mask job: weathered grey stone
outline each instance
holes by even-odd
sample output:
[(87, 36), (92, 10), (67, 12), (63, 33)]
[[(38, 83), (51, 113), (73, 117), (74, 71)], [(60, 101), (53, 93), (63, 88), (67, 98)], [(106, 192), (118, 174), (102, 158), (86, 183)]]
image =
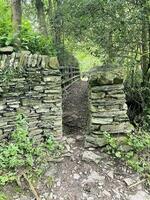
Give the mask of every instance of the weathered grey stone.
[(90, 135), (92, 136), (86, 136), (86, 140), (87, 142), (92, 144), (96, 146), (102, 147), (106, 145), (107, 143), (106, 139), (102, 136), (94, 136)]
[(0, 120), (0, 128), (2, 128), (7, 125), (7, 121)]
[(127, 117), (126, 111), (117, 110), (113, 110), (109, 111), (108, 109), (108, 111), (104, 110), (101, 111), (100, 109), (96, 114), (94, 113), (91, 115), (95, 117), (95, 116), (103, 118), (109, 118), (114, 117), (119, 118), (123, 118)]
[(36, 109), (36, 113), (46, 113), (50, 111), (50, 109), (45, 107), (44, 109), (44, 107), (40, 107)]
[(0, 88), (0, 92), (3, 92), (3, 90), (1, 86)]
[(113, 122), (113, 118), (96, 118), (92, 117), (91, 123), (93, 124), (97, 124), (101, 125), (110, 124)]
[(92, 135), (95, 135), (93, 136), (97, 135), (101, 135), (101, 137), (102, 137), (104, 133), (100, 130), (100, 126), (99, 125), (99, 129), (96, 129), (92, 128), (95, 130), (91, 130)]
[[(124, 116), (120, 116), (114, 117), (114, 122), (125, 122), (129, 121), (128, 115), (126, 113)], [(125, 110), (125, 112), (126, 112), (126, 111)]]
[(121, 108), (123, 110), (127, 110), (128, 108), (126, 103), (124, 103)]
[(91, 98), (92, 99), (97, 99), (104, 98), (106, 94), (104, 92), (101, 92), (97, 93), (92, 93)]
[(0, 110), (4, 110), (6, 107), (6, 105), (0, 104)]
[(61, 81), (61, 80), (59, 76), (46, 76), (46, 78), (45, 76), (43, 80), (46, 82), (54, 82)]
[(90, 84), (93, 85), (103, 85), (118, 84), (123, 83), (123, 79), (124, 75), (123, 74), (123, 70), (118, 68), (119, 67), (112, 68), (112, 67), (108, 69), (107, 67), (103, 68), (103, 69), (100, 67), (95, 67), (95, 70), (94, 68), (90, 71), (91, 73), (90, 80)]
[(134, 195), (129, 195), (129, 196), (128, 200), (149, 200), (150, 199), (150, 195), (147, 193), (143, 191), (136, 191), (138, 192)]
[(92, 161), (98, 164), (100, 161), (101, 156), (100, 158), (100, 156), (91, 151), (84, 151), (82, 156), (82, 160), (84, 161), (91, 162)]
[(111, 125), (102, 125), (101, 127), (101, 131), (105, 132), (114, 133), (112, 134), (123, 133), (131, 133), (134, 129), (134, 128), (129, 122), (126, 122), (122, 123), (114, 123)]
[(99, 125), (93, 124), (90, 125), (90, 129), (93, 133), (93, 131), (99, 131), (100, 130), (100, 126), (102, 125), (97, 124)]
[(59, 63), (57, 57), (50, 57), (49, 62), (49, 66), (54, 69), (58, 68), (59, 67)]
[(0, 137), (3, 133), (3, 130), (1, 128), (0, 131)]
[(109, 94), (105, 97), (108, 98), (120, 99), (124, 99), (125, 101), (125, 94), (113, 94), (111, 95)]
[(17, 103), (12, 103), (8, 105), (10, 108), (19, 108), (19, 104)]
[(119, 100), (121, 99), (118, 100), (117, 98), (117, 100), (113, 99), (101, 99), (103, 100), (99, 99), (98, 101), (98, 99), (94, 101), (93, 104), (94, 106), (94, 104), (97, 105), (95, 104), (102, 106), (111, 106), (118, 105), (122, 105), (126, 102), (125, 101), (124, 99)]
[(140, 177), (138, 175), (134, 175), (134, 176), (124, 178), (124, 182), (128, 185), (127, 186), (133, 185), (131, 184), (135, 184), (135, 183), (140, 181)]
[[(94, 103), (94, 104), (91, 103), (90, 107), (90, 111), (93, 113), (97, 113), (101, 111), (101, 112), (105, 112), (107, 110), (105, 106), (104, 105), (102, 106), (99, 105)], [(120, 108), (118, 107), (117, 107), (118, 109)], [(118, 106), (118, 105), (117, 104), (117, 106)], [(114, 107), (115, 107), (115, 106), (114, 105)]]
[(34, 89), (36, 91), (43, 91), (44, 89), (44, 87), (42, 86), (35, 86)]
[(7, 112), (3, 113), (3, 116), (8, 118), (6, 119), (9, 119), (9, 117), (13, 117), (11, 119), (13, 118), (13, 120), (16, 115), (16, 113), (14, 112)]
[[(61, 93), (61, 89), (57, 90), (59, 89), (54, 89), (56, 90), (51, 90), (50, 94), (51, 93), (50, 95), (60, 94)], [(47, 96), (49, 96), (48, 94)]]
[(8, 47), (4, 47), (0, 48), (0, 53), (12, 53), (14, 49), (12, 46), (6, 46)]
[(119, 85), (113, 85), (99, 86), (92, 87), (92, 89), (91, 89), (93, 93), (98, 92), (109, 92), (114, 90), (118, 90), (119, 91), (124, 89), (124, 86), (121, 84), (117, 84)]

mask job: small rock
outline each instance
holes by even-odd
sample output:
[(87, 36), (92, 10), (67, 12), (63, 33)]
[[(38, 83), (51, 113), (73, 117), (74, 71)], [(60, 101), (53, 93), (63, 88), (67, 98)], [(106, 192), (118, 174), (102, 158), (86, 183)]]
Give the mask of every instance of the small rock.
[(103, 185), (105, 180), (105, 177), (104, 176), (100, 176), (96, 171), (92, 171), (91, 173), (86, 180), (83, 180), (82, 184), (84, 191), (89, 192), (91, 191), (91, 188), (96, 187), (97, 182), (99, 185)]
[(87, 200), (94, 200), (94, 197), (88, 197)]
[(76, 138), (77, 141), (82, 141), (83, 140), (83, 136), (81, 135), (77, 135)]
[(1, 86), (0, 88), (0, 92), (3, 92), (3, 90)]
[(100, 158), (102, 158), (93, 152), (89, 151), (84, 151), (82, 158), (83, 161), (87, 161), (88, 162), (92, 161), (96, 163), (97, 165), (100, 161)]
[(56, 185), (58, 186), (56, 187), (60, 187), (61, 185), (61, 180), (57, 181)]
[(88, 180), (93, 181), (104, 181), (105, 179), (105, 177), (104, 176), (100, 176), (97, 172), (93, 171), (92, 171), (90, 175), (88, 176)]
[(80, 179), (80, 175), (78, 174), (74, 174), (74, 176), (73, 176), (75, 180), (76, 180)]
[(46, 198), (48, 198), (49, 194), (48, 192), (47, 192), (42, 195)]
[(75, 143), (75, 139), (73, 138), (67, 138), (67, 143), (70, 144), (74, 144)]
[(19, 200), (30, 200), (32, 198), (28, 199), (30, 198), (27, 196), (21, 195), (19, 198)]
[(104, 189), (103, 193), (105, 196), (110, 197), (111, 197), (111, 193), (105, 190)]
[(130, 178), (129, 177), (124, 179), (124, 181), (127, 185), (128, 186), (129, 186), (137, 182), (138, 180), (139, 182), (139, 177), (138, 176), (134, 176)]
[(67, 144), (65, 144), (65, 146), (68, 152), (70, 152), (71, 149), (69, 145)]
[(57, 174), (57, 169), (55, 165), (53, 163), (49, 169), (48, 168), (45, 174), (46, 177), (51, 177), (55, 176), (56, 172)]
[(91, 148), (93, 147), (89, 148), (89, 151), (94, 151), (95, 149), (96, 148)]
[(144, 191), (139, 191), (134, 195), (129, 195), (129, 199), (127, 200), (149, 200), (150, 199), (150, 195), (149, 195)]
[(110, 171), (110, 173), (109, 171), (107, 175), (112, 179), (114, 178), (114, 171)]

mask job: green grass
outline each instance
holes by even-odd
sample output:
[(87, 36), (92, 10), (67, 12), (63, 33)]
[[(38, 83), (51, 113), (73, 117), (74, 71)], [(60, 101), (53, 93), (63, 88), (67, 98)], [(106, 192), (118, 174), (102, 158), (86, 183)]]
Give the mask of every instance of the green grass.
[(80, 67), (80, 71), (83, 72), (87, 71), (96, 66), (102, 65), (102, 60), (101, 62), (100, 58), (94, 56), (87, 53), (88, 52), (79, 51), (75, 51), (74, 54), (77, 59), (78, 59)]

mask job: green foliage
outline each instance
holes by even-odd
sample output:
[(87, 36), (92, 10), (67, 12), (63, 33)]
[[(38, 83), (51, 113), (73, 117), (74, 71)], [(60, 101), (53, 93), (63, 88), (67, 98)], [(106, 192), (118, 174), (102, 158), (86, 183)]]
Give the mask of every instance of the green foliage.
[[(43, 36), (43, 35), (38, 34), (38, 32), (37, 31), (33, 31), (30, 21), (24, 18), (23, 17), (22, 28), (20, 36), (21, 49), (28, 50), (32, 52), (33, 53), (38, 53), (46, 55), (55, 55), (55, 50), (54, 45), (50, 36), (48, 38)], [(11, 10), (9, 2), (2, 0), (0, 0), (0, 47), (9, 46), (9, 45), (17, 47), (17, 44), (15, 44), (15, 40), (13, 35), (13, 31), (11, 21)]]
[(20, 41), (21, 39), (21, 48), (31, 51), (33, 53), (38, 53), (46, 55), (55, 55), (56, 52), (55, 51), (54, 45), (52, 41), (52, 39), (49, 35), (49, 38), (46, 37), (37, 33), (32, 30), (31, 25), (28, 21), (24, 21), (23, 25), (22, 26)]
[(45, 143), (45, 148), (48, 149), (51, 154), (56, 157), (60, 155), (64, 149), (64, 146), (58, 142), (54, 140), (55, 139), (51, 136), (52, 137), (49, 137)]
[(11, 14), (8, 2), (4, 0), (0, 0), (0, 47), (3, 46), (7, 45), (6, 44), (6, 42), (10, 36), (9, 35), (12, 30), (11, 19)]
[[(136, 47), (139, 45), (141, 33), (139, 27), (141, 23), (141, 17), (142, 9), (133, 3), (128, 2), (123, 0), (119, 1), (91, 0), (90, 1), (84, 0), (71, 0), (73, 1), (66, 0), (63, 7), (64, 11), (65, 19), (65, 29), (67, 36), (71, 37), (77, 41), (86, 44), (89, 52), (99, 57), (105, 62), (114, 62), (118, 64), (125, 64), (128, 60), (128, 66), (134, 61), (136, 60), (136, 52), (139, 53), (139, 49)], [(94, 46), (94, 49), (89, 49), (88, 46)]]
[(145, 104), (144, 111), (144, 129), (148, 131), (150, 130), (150, 83), (147, 83), (147, 86), (144, 87), (142, 92)]
[(150, 175), (150, 165), (149, 160), (150, 140), (150, 134), (146, 132), (142, 131), (137, 134), (133, 133), (129, 134), (125, 137), (120, 138), (114, 137), (107, 133), (105, 135), (108, 145), (107, 146), (107, 151), (111, 154), (117, 158), (121, 159), (124, 161), (131, 167), (138, 172)]
[(80, 67), (80, 71), (83, 72), (90, 70), (90, 68), (94, 67), (95, 66), (100, 66), (102, 63), (100, 59), (101, 58), (98, 58), (92, 55), (90, 55), (88, 51), (82, 51), (84, 50), (80, 51), (82, 50), (76, 50), (78, 51), (74, 51), (75, 56), (76, 56), (79, 61)]
[[(32, 52), (30, 53), (37, 53), (45, 55), (55, 55), (55, 49), (51, 38), (50, 37), (48, 38), (37, 33), (38, 32), (33, 32), (33, 31), (29, 22), (27, 21), (25, 21), (22, 26), (22, 29), (20, 37), (21, 46), (20, 48), (24, 50), (28, 50)], [(13, 36), (12, 29), (7, 34), (5, 30), (5, 35), (1, 35), (0, 33), (0, 45), (1, 47), (5, 46), (9, 46), (9, 45), (13, 46), (17, 46), (17, 44), (15, 44), (15, 41)]]
[[(57, 156), (60, 149), (60, 145), (52, 139), (49, 139), (44, 143), (40, 145), (37, 145), (35, 141), (29, 138), (28, 133), (28, 125), (26, 117), (22, 114), (19, 114), (17, 117), (16, 130), (12, 133), (10, 141), (5, 143), (0, 143), (0, 185), (4, 185), (9, 182), (16, 180), (19, 172), (19, 169), (27, 169), (32, 172), (34, 171), (34, 167), (40, 165), (40, 163), (44, 160), (45, 160), (46, 155), (53, 156), (55, 156), (54, 153), (57, 152)], [(38, 166), (35, 171), (35, 172), (39, 174)]]
[(8, 200), (8, 199), (5, 194), (0, 192), (0, 200)]

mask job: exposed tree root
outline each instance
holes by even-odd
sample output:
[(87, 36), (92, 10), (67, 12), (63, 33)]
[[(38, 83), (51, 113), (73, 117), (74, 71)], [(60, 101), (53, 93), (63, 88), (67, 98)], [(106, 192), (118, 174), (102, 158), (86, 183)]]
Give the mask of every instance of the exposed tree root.
[(36, 190), (29, 179), (28, 178), (24, 172), (22, 175), (25, 180), (26, 180), (29, 185), (30, 189), (34, 196), (35, 196), (36, 200), (41, 200), (41, 199), (38, 194)]
[(137, 186), (138, 185), (146, 181), (145, 180), (144, 178), (143, 180), (141, 180), (135, 183), (130, 185), (128, 188), (130, 189)]

